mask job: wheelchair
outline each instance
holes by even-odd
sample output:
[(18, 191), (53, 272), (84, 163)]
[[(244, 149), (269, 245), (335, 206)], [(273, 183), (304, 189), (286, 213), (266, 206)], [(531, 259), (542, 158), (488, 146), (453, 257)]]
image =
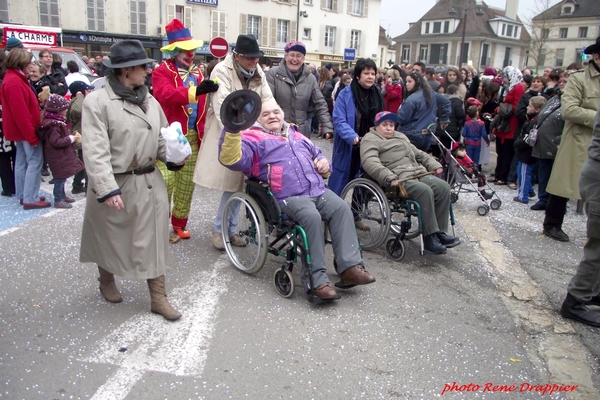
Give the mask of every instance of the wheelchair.
[[(419, 238), (420, 246), (420, 254), (424, 255), (424, 242), (421, 228), (422, 224), (421, 210), (419, 204), (412, 200), (402, 197), (398, 191), (383, 188), (375, 181), (363, 172), (360, 177), (349, 182), (342, 191), (341, 196), (349, 205), (356, 220), (361, 220), (369, 229), (363, 230), (357, 229), (361, 249), (372, 251), (378, 248), (385, 242), (386, 253), (387, 257), (395, 261), (402, 260), (406, 252), (404, 241)], [(390, 239), (390, 234), (394, 235)]]
[[(222, 221), (225, 250), (234, 266), (239, 270), (247, 274), (255, 274), (261, 270), (265, 263), (268, 254), (285, 257), (285, 262), (274, 272), (272, 281), (278, 294), (285, 298), (291, 297), (295, 287), (292, 271), (299, 258), (302, 263), (307, 269), (310, 288), (309, 300), (314, 303), (319, 303), (323, 301), (314, 295), (314, 287), (312, 279), (311, 261), (308, 242), (305, 230), (299, 225), (282, 213), (278, 203), (270, 189), (268, 184), (254, 179), (247, 179), (244, 192), (234, 193), (225, 204)], [(245, 242), (245, 246), (234, 246), (227, 235), (228, 217), (230, 210), (239, 209), (236, 216), (238, 235)], [(332, 241), (325, 237), (326, 244)]]

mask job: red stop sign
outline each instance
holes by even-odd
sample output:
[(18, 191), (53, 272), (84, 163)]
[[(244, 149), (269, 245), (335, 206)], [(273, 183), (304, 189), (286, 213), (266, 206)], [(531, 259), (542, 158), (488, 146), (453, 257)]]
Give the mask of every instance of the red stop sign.
[(210, 41), (209, 46), (209, 50), (212, 55), (217, 58), (222, 58), (226, 56), (229, 50), (229, 45), (226, 39), (222, 37), (215, 37)]

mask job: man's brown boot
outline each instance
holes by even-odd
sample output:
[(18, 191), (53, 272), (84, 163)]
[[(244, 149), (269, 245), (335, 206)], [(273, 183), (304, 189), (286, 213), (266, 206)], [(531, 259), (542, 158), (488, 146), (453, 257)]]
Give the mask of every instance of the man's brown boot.
[(151, 312), (162, 315), (166, 319), (170, 321), (174, 321), (181, 318), (182, 314), (175, 310), (168, 302), (165, 287), (165, 276), (161, 275), (160, 277), (153, 279), (147, 279), (151, 297)]
[(113, 303), (118, 303), (123, 300), (119, 291), (116, 286), (113, 274), (98, 266), (98, 268), (100, 275), (98, 279), (99, 283), (100, 283), (99, 288), (101, 292), (106, 301)]

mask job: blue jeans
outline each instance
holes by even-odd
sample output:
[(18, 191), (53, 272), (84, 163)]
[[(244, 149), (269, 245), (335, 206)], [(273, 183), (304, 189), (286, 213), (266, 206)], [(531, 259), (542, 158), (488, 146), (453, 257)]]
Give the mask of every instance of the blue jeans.
[[(214, 230), (220, 233), (222, 232), (222, 220), (225, 204), (234, 193), (235, 192), (223, 192), (223, 193), (216, 217), (213, 223)], [(238, 218), (241, 202), (237, 201), (229, 210), (230, 210), (228, 217), (229, 226), (228, 227), (228, 233), (230, 237), (236, 234), (236, 229), (238, 222)]]
[(64, 187), (66, 180), (66, 178), (54, 178), (54, 187), (53, 191), (54, 199), (55, 204), (59, 202), (62, 202), (66, 196), (65, 194)]
[(548, 192), (546, 190), (548, 184), (552, 169), (554, 159), (538, 159), (538, 202), (545, 206), (547, 204), (549, 196)]
[(531, 179), (533, 164), (528, 164), (518, 161), (516, 171), (517, 175), (518, 191), (517, 196), (521, 201), (525, 202), (529, 202), (529, 194), (533, 189)]
[(510, 168), (508, 176), (506, 180), (507, 183), (513, 183), (517, 182), (517, 169), (518, 159), (513, 155), (510, 166)]
[(30, 145), (26, 140), (21, 141), (15, 141), (17, 152), (15, 164), (15, 174), (16, 194), (19, 199), (22, 199), (24, 204), (29, 204), (36, 203), (40, 200), (38, 195), (41, 182), (41, 172), (43, 155), (43, 151), (41, 143), (34, 147)]
[(427, 134), (417, 133), (404, 133), (409, 139), (412, 144), (420, 150), (427, 152), (429, 150), (432, 140), (431, 135), (432, 134), (428, 132)]

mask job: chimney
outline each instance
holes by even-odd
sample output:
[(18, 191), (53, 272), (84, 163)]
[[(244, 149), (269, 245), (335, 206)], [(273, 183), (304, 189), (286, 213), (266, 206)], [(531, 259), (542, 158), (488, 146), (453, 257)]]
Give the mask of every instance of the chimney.
[(518, 0), (506, 0), (505, 16), (511, 19), (516, 21), (517, 15), (518, 4)]

